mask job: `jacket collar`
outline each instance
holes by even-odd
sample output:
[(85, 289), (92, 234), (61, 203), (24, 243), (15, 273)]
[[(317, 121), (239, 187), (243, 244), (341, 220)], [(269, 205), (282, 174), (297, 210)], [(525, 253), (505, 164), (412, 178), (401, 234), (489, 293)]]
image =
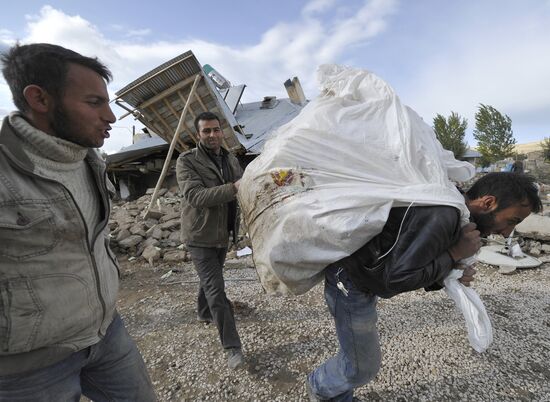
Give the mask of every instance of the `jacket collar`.
[[(218, 168), (215, 163), (207, 153), (208, 152), (203, 145), (199, 142), (196, 148), (196, 158), (198, 162), (211, 169), (215, 172), (222, 182), (224, 182), (223, 176)], [(229, 152), (225, 148), (221, 147), (220, 151), (226, 158)]]
[[(15, 134), (15, 130), (9, 122), (9, 116), (6, 116), (3, 121), (0, 131), (0, 149), (16, 164), (26, 170), (32, 172), (34, 171), (34, 165), (23, 150), (21, 143), (21, 139)], [(95, 170), (101, 170), (105, 165), (95, 149), (89, 148), (86, 159)]]
[(34, 170), (34, 165), (23, 150), (20, 144), (21, 140), (17, 136), (14, 131), (14, 129), (9, 122), (9, 118), (7, 115), (3, 120), (0, 132), (0, 147), (12, 161), (16, 162), (27, 170), (32, 171)]

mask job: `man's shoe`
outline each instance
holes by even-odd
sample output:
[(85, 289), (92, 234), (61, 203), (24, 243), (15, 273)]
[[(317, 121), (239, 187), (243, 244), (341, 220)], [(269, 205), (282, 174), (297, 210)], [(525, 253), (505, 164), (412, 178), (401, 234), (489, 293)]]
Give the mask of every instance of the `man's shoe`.
[(244, 363), (244, 357), (241, 349), (239, 348), (231, 348), (227, 350), (228, 358), (228, 367), (231, 369), (235, 369), (243, 365)]
[(197, 315), (197, 321), (201, 323), (208, 324), (212, 323), (212, 318), (204, 318), (200, 316)]

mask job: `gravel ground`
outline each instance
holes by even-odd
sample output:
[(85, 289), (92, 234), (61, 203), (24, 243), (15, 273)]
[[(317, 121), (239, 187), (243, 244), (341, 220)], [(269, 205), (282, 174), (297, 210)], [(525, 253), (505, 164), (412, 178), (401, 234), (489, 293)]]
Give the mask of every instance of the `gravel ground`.
[[(333, 323), (324, 302), (322, 285), (317, 286), (305, 295), (297, 297), (275, 297), (264, 295), (249, 258), (227, 261), (225, 274), (227, 295), (235, 303), (237, 324), (245, 352), (246, 367), (236, 371), (229, 370), (214, 326), (196, 322), (195, 300), (198, 283), (191, 264), (166, 265), (150, 268), (145, 262), (127, 262), (121, 257), (123, 276), (119, 310), (142, 351), (161, 401), (306, 401), (305, 375), (337, 350)], [(493, 324), (494, 342), (487, 352), (479, 354), (469, 346), (464, 319), (444, 292), (412, 292), (379, 302), (379, 326), (383, 355), (382, 369), (374, 381), (356, 390), (358, 400), (371, 401), (550, 401), (550, 262), (538, 268), (518, 271), (512, 275), (500, 275), (495, 267), (480, 265), (475, 287), (484, 302)], [(159, 278), (171, 268), (179, 270), (166, 278)]]

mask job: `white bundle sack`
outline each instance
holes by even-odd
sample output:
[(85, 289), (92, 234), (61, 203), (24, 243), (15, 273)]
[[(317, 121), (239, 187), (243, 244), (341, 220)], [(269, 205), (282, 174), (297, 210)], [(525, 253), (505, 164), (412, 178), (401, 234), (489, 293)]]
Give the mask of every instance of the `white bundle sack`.
[(480, 353), (484, 352), (490, 345), (493, 340), (492, 326), (488, 315), (482, 301), (476, 292), (472, 289), (461, 284), (458, 279), (462, 277), (463, 271), (458, 269), (453, 269), (444, 281), (445, 291), (450, 298), (455, 302), (457, 307), (462, 313), (466, 322), (469, 342), (473, 349)]
[(238, 198), (252, 243), (254, 261), (263, 286), (268, 293), (303, 294), (323, 278), (323, 270), (327, 265), (351, 254), (381, 231), (392, 207), (415, 205), (447, 205), (459, 209), (464, 223), (468, 221), (469, 213), (462, 196), (451, 181), (466, 181), (474, 175), (474, 168), (471, 164), (455, 160), (452, 153), (443, 149), (430, 126), (411, 109), (402, 104), (390, 86), (369, 71), (334, 65), (321, 65), (317, 71), (322, 94), (309, 103), (295, 119), (278, 129), (265, 144), (261, 155), (248, 165), (241, 181)]

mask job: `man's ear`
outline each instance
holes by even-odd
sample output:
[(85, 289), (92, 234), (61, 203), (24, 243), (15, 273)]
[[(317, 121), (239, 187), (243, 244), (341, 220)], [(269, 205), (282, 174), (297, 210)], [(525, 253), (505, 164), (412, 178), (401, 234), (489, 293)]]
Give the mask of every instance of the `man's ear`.
[(497, 201), (495, 196), (491, 195), (487, 195), (480, 197), (480, 199), (482, 204), (482, 208), (483, 208), (485, 212), (492, 212), (497, 209), (498, 206)]
[(23, 93), (25, 99), (31, 110), (37, 113), (47, 113), (53, 106), (53, 100), (51, 96), (41, 87), (37, 85), (29, 85), (24, 88)]
[(476, 199), (468, 201), (468, 208), (473, 211), (479, 213), (486, 213), (494, 211), (498, 208), (496, 197), (491, 195), (485, 195)]

